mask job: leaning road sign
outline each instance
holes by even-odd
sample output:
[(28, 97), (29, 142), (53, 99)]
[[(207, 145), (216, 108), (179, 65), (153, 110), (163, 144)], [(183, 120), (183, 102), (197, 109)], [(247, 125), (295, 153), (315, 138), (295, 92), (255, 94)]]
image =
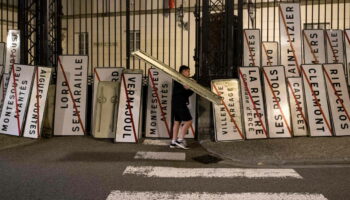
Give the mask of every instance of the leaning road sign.
[(84, 56), (64, 55), (66, 56), (59, 56), (58, 61), (57, 77), (56, 100), (55, 110), (54, 131), (54, 135), (84, 135), (86, 132), (85, 128), (86, 122), (86, 113), (87, 91), (87, 77), (88, 57)]
[(326, 88), (325, 82), (323, 74), (322, 65), (302, 65), (302, 74), (305, 94), (308, 119), (308, 123), (311, 136), (332, 136), (332, 128), (330, 122), (330, 117), (328, 107)]
[(290, 112), (290, 107), (289, 107), (287, 91), (285, 73), (283, 66), (275, 66), (271, 67), (263, 67), (262, 71), (264, 79), (264, 92), (265, 96), (266, 110), (269, 133), (270, 138), (279, 138), (292, 137), (291, 119)]
[(10, 135), (21, 136), (24, 123), (23, 124), (26, 113), (31, 89), (32, 85), (35, 66), (22, 65), (14, 64), (10, 74), (9, 87), (7, 88), (6, 97), (4, 102), (4, 106), (0, 118), (0, 133), (6, 134)]
[(288, 78), (287, 81), (288, 91), (289, 95), (289, 99), (291, 111), (292, 121), (293, 132), (293, 136), (307, 136), (307, 122), (305, 104), (305, 99), (302, 81), (302, 77), (295, 77), (291, 78)]
[(141, 136), (142, 120), (142, 82), (143, 74), (142, 70), (128, 70), (123, 73), (122, 77), (120, 95), (118, 114), (117, 128), (115, 134), (115, 142), (128, 142), (137, 143)]
[(307, 64), (321, 64), (326, 63), (326, 56), (324, 34), (324, 30), (305, 30), (303, 31), (304, 51), (304, 63)]
[(333, 121), (334, 135), (339, 136), (350, 135), (350, 101), (349, 94), (345, 77), (344, 69), (342, 64), (326, 64), (322, 66), (324, 71), (326, 81), (328, 96)]
[(47, 100), (47, 95), (51, 77), (52, 68), (44, 67), (36, 67), (35, 72), (32, 90), (32, 93), (30, 99), (26, 120), (25, 127), (23, 135), (25, 137), (34, 138), (38, 138), (42, 135), (41, 132), (43, 125), (43, 118)]
[(243, 56), (244, 56), (243, 61), (243, 66), (260, 66), (261, 56), (261, 51), (260, 49), (261, 47), (260, 30), (256, 29), (245, 29), (247, 30), (243, 30), (244, 49)]
[(240, 100), (240, 90), (239, 81), (236, 79), (222, 79), (218, 80), (212, 80), (211, 85), (212, 91), (224, 98), (222, 105), (213, 105), (214, 115), (215, 135), (216, 141), (220, 141), (241, 140), (245, 138), (242, 129), (241, 113)]
[(279, 52), (278, 43), (276, 42), (262, 42), (262, 65), (260, 66), (274, 66), (279, 65)]
[(136, 56), (141, 59), (153, 66), (161, 70), (165, 73), (167, 74), (173, 79), (184, 85), (185, 85), (189, 86), (191, 90), (206, 99), (216, 104), (221, 104), (221, 97), (212, 92), (206, 88), (195, 82), (189, 79), (160, 61), (146, 53), (140, 50), (139, 50), (132, 53), (133, 56)]
[(300, 76), (300, 67), (302, 60), (302, 53), (301, 32), (301, 28), (300, 7), (299, 3), (281, 3), (279, 7), (279, 14), (280, 12), (279, 19), (280, 34), (281, 56), (281, 65), (285, 66), (286, 74), (287, 77), (296, 77)]
[(247, 139), (251, 139), (268, 138), (268, 133), (266, 127), (266, 121), (264, 105), (261, 82), (260, 77), (260, 72), (258, 67), (240, 67), (239, 70), (240, 81), (242, 97), (243, 107), (244, 124), (246, 136)]
[(10, 30), (8, 31), (7, 42), (7, 52), (6, 57), (5, 72), (3, 72), (7, 74), (10, 73), (10, 68), (11, 70), (12, 65), (20, 62), (20, 31), (18, 30)]
[[(345, 30), (344, 33), (345, 40), (344, 44), (345, 42), (346, 56), (346, 66), (345, 64), (346, 68), (347, 74), (350, 74), (350, 30)], [(348, 77), (348, 85), (350, 85), (350, 77)]]
[(343, 42), (343, 31), (341, 30), (327, 30), (325, 34), (326, 38), (327, 50), (327, 63), (338, 63), (343, 64), (344, 62), (344, 52), (343, 47), (344, 49)]

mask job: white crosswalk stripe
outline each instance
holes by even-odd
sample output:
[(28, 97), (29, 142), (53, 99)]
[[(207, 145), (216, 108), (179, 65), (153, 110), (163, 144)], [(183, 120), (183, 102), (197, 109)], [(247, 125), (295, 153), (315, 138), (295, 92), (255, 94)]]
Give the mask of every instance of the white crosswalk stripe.
[(142, 159), (159, 160), (167, 160), (182, 161), (186, 160), (186, 154), (181, 152), (148, 152), (141, 151), (137, 152), (134, 158), (137, 159)]
[(177, 178), (190, 178), (194, 177), (211, 178), (213, 177), (224, 178), (242, 177), (249, 178), (290, 178), (303, 179), (295, 170), (291, 169), (251, 169), (229, 168), (182, 168), (164, 167), (142, 166), (129, 166), (124, 170), (123, 175), (134, 175), (147, 177), (151, 177), (170, 178), (170, 177)]
[(145, 139), (143, 142), (144, 145), (149, 145), (164, 146), (168, 146), (170, 144), (171, 140), (169, 139), (159, 140)]
[(167, 192), (144, 192), (120, 191), (116, 190), (111, 192), (107, 199), (108, 200), (121, 200), (119, 199), (128, 200), (140, 200), (153, 199), (151, 200), (159, 199), (163, 199), (192, 200), (196, 199), (207, 200), (219, 199), (224, 200), (275, 200), (328, 200), (321, 194), (313, 194), (291, 193), (189, 193)]

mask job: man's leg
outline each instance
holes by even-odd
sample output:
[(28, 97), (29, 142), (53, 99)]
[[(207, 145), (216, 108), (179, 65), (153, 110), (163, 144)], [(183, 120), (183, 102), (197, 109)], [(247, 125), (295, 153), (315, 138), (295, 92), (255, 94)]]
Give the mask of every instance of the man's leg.
[(189, 129), (192, 123), (192, 120), (187, 121), (183, 122), (183, 125), (181, 130), (181, 134), (179, 135), (179, 139), (180, 139), (182, 140), (188, 132)]
[(180, 121), (174, 121), (173, 130), (172, 142), (173, 141), (175, 141), (177, 139), (180, 125)]

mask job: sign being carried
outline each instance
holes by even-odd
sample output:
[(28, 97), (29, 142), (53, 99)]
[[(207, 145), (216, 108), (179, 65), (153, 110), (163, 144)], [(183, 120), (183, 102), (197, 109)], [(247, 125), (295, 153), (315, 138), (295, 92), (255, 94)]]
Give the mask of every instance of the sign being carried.
[(243, 66), (260, 66), (261, 54), (260, 45), (261, 47), (260, 30), (256, 29), (245, 29), (247, 30), (243, 30), (244, 46), (244, 52), (243, 57), (244, 55), (243, 62)]
[(58, 64), (57, 77), (56, 99), (55, 112), (54, 135), (85, 135), (86, 115), (87, 89), (87, 80), (88, 56), (80, 56), (66, 55), (64, 56), (59, 56)]
[(244, 122), (246, 137), (247, 139), (251, 139), (268, 138), (268, 133), (266, 127), (266, 122), (264, 104), (262, 92), (262, 88), (261, 84), (259, 67), (240, 67), (239, 70), (240, 81), (242, 97)]
[(270, 134), (268, 135), (272, 138), (279, 138), (292, 137), (291, 121), (289, 103), (288, 104), (286, 81), (284, 67), (282, 66), (275, 66), (273, 67), (264, 67), (263, 70), (265, 98), (266, 105), (268, 126)]
[(324, 30), (305, 30), (303, 31), (304, 51), (304, 63), (307, 64), (319, 64), (326, 63), (326, 54), (325, 47), (324, 34)]
[(7, 89), (6, 96), (0, 118), (0, 133), (6, 134), (10, 135), (21, 136), (24, 119), (28, 105), (35, 67), (34, 66), (22, 65), (15, 64), (12, 68), (10, 76), (9, 85)]
[(172, 98), (172, 93), (173, 83), (171, 78), (160, 70), (156, 69), (150, 69), (148, 73), (149, 77), (148, 94), (147, 100), (146, 127), (146, 137), (159, 138), (170, 138), (171, 134), (171, 120)]
[(330, 117), (328, 107), (326, 88), (325, 82), (323, 74), (322, 65), (303, 65), (302, 69), (304, 88), (306, 100), (306, 104), (307, 110), (310, 134), (312, 136), (332, 136), (332, 128), (330, 122)]
[(324, 71), (326, 81), (328, 96), (333, 121), (334, 135), (339, 136), (350, 135), (350, 101), (349, 94), (345, 77), (344, 68), (342, 64), (326, 64), (322, 66)]
[(219, 80), (213, 80), (211, 83), (211, 87), (212, 91), (223, 97), (223, 101), (222, 105), (213, 105), (214, 113), (213, 111), (214, 116), (215, 134), (216, 141), (221, 141), (240, 140), (244, 139), (244, 134), (242, 128), (241, 114), (240, 99), (240, 90), (239, 81), (236, 79), (223, 79)]
[(129, 70), (124, 72), (122, 76), (120, 95), (118, 115), (117, 129), (115, 133), (115, 142), (128, 142), (137, 143), (139, 138), (141, 137), (142, 119), (142, 79), (143, 75), (142, 70), (133, 71)]
[(280, 36), (281, 54), (281, 65), (285, 66), (286, 76), (289, 77), (296, 77), (300, 76), (300, 67), (302, 59), (301, 31), (300, 7), (299, 3), (281, 3), (279, 7), (280, 14), (279, 17)]
[(5, 52), (5, 46), (6, 44), (2, 42), (0, 42), (0, 66), (4, 66), (5, 62), (5, 54), (6, 50)]
[[(347, 74), (350, 74), (350, 30), (346, 30), (344, 31), (345, 41), (346, 57), (346, 68)], [(348, 78), (348, 85), (350, 85), (350, 78)]]
[(27, 114), (25, 127), (23, 135), (24, 137), (35, 138), (39, 138), (41, 134), (44, 111), (45, 111), (47, 97), (51, 76), (52, 68), (44, 67), (36, 67), (35, 72), (32, 90), (32, 94), (30, 98), (29, 106)]
[(344, 48), (343, 43), (343, 34), (342, 30), (327, 30), (325, 36), (326, 34), (327, 53), (327, 63), (338, 63), (342, 64), (345, 63), (344, 57), (344, 53), (343, 48)]
[(293, 136), (307, 136), (307, 119), (305, 113), (306, 112), (305, 105), (305, 99), (303, 87), (302, 78), (300, 77), (294, 77), (292, 78), (288, 78), (287, 81), (289, 97), (290, 106), (291, 110), (292, 122), (293, 132)]
[(278, 43), (276, 42), (262, 42), (262, 66), (274, 66), (279, 65), (279, 52)]

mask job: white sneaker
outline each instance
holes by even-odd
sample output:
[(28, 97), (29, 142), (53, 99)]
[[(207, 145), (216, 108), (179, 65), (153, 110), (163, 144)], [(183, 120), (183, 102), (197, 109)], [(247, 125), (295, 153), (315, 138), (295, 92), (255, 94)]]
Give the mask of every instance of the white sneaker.
[(180, 141), (176, 140), (175, 142), (176, 146), (177, 146), (183, 149), (189, 149), (184, 143), (184, 141)]

